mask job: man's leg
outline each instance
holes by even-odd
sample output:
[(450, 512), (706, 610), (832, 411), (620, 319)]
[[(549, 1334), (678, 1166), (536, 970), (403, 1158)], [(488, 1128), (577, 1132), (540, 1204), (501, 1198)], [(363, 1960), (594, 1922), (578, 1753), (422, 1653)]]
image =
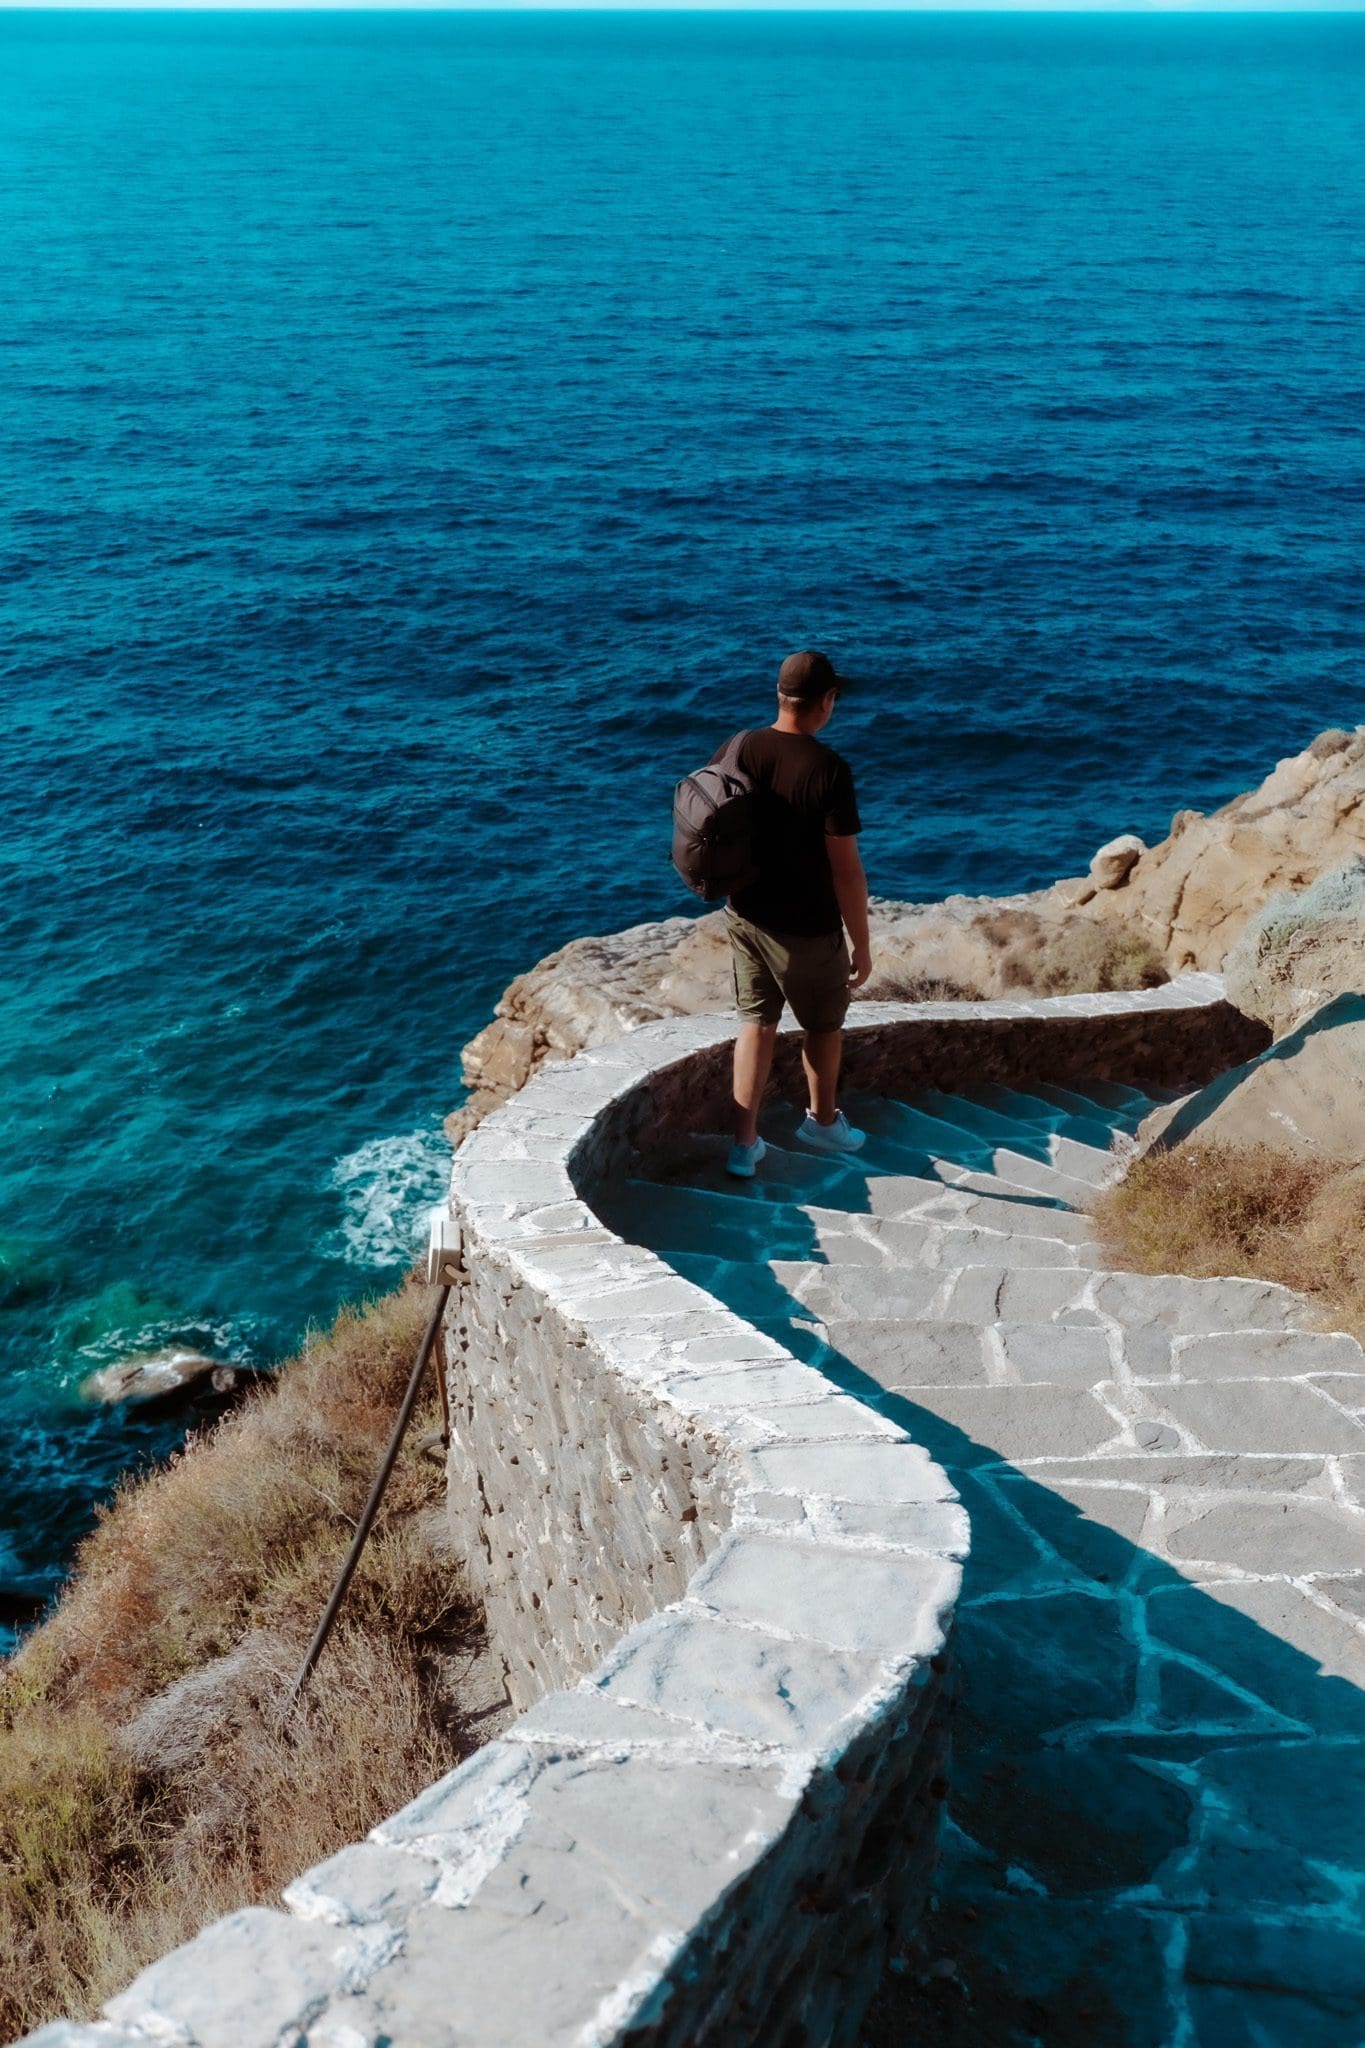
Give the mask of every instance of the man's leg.
[(759, 1113), (770, 1075), (779, 1024), (743, 1019), (735, 1042), (734, 1065), (735, 1138), (739, 1144), (751, 1145), (756, 1138)]
[(803, 1041), (803, 1062), (808, 1086), (810, 1113), (820, 1124), (829, 1125), (834, 1122), (837, 1110), (837, 1090), (841, 1059), (842, 1029), (821, 1031), (806, 1031)]

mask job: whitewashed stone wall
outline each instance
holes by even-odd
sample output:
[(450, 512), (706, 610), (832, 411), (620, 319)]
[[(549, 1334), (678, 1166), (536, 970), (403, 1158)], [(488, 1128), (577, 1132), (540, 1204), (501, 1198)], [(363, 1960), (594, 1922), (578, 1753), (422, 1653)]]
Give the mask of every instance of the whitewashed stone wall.
[[(142, 1974), (96, 2027), (59, 2024), (30, 2039), (46, 2048), (126, 2048), (153, 2040), (193, 2048), (606, 2048), (817, 2048), (850, 2043), (889, 1954), (919, 1915), (932, 1866), (944, 1778), (950, 1623), (969, 1531), (942, 1471), (900, 1431), (599, 1222), (587, 1199), (632, 1154), (724, 1115), (729, 1025), (707, 1017), (659, 1024), (542, 1075), (470, 1138), (457, 1157), (451, 1201), (469, 1277), (452, 1304), (448, 1358), (458, 1437), (451, 1459), (451, 1507), (522, 1717), (466, 1765), (288, 1889), (285, 1913), (253, 1909), (230, 1916)], [(1196, 1082), (1257, 1047), (1210, 976), (1139, 995), (983, 1005), (861, 1006), (848, 1045), (851, 1079), (886, 1089), (1034, 1076)]]

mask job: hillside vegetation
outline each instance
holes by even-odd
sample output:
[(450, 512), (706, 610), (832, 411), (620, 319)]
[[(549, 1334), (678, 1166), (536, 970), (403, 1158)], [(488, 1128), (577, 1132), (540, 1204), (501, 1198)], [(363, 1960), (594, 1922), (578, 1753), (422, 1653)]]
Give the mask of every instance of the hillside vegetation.
[(1093, 1211), (1100, 1239), (1124, 1266), (1147, 1273), (1179, 1273), (1200, 1277), (1234, 1274), (1266, 1279), (1303, 1292), (1313, 1300), (1325, 1327), (1346, 1331), (1365, 1343), (1365, 1180), (1357, 1170), (1328, 1161), (1297, 1157), (1272, 1147), (1187, 1142), (1169, 1150), (1155, 1149), (1136, 1162), (1123, 1181), (1100, 1197)]
[[(80, 1552), (67, 1596), (0, 1673), (0, 2038), (7, 2039), (59, 2013), (88, 2015), (145, 1964), (224, 1911), (273, 1898), (302, 1869), (365, 1831), (468, 1752), (454, 1687), (478, 1640), (477, 1618), (442, 1541), (444, 1473), (408, 1447), (303, 1709), (281, 1726), (283, 1698), (329, 1591), (366, 1495), (419, 1343), (428, 1298), (415, 1286), (341, 1317), (242, 1409), (153, 1475), (125, 1484)], [(418, 1416), (409, 1446), (433, 1418)]]

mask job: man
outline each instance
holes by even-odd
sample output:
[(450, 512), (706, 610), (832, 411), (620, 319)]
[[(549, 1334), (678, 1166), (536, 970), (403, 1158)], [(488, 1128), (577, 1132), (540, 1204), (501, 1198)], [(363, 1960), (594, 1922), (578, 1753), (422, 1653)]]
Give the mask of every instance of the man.
[(756, 1127), (785, 1000), (804, 1032), (803, 1057), (810, 1107), (796, 1134), (805, 1145), (831, 1153), (855, 1153), (865, 1142), (836, 1106), (842, 1029), (851, 991), (866, 982), (871, 971), (867, 886), (856, 841), (860, 824), (851, 772), (841, 757), (817, 738), (833, 713), (842, 682), (826, 655), (810, 649), (789, 655), (777, 678), (778, 716), (772, 725), (741, 736), (735, 763), (755, 784), (753, 846), (756, 880), (730, 897), (726, 913), (741, 1022), (734, 1053), (735, 1141), (726, 1164), (732, 1176), (751, 1178), (766, 1149)]

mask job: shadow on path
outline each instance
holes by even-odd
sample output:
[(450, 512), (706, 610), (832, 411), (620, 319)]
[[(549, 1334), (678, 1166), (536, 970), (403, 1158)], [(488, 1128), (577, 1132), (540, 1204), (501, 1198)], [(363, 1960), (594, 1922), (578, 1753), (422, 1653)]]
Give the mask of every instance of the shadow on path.
[[(1360, 1505), (1341, 1498), (1344, 1459), (1288, 1442), (1282, 1454), (1155, 1450), (1009, 1457), (953, 1420), (951, 1390), (887, 1384), (906, 1377), (837, 1350), (767, 1260), (825, 1262), (828, 1237), (798, 1204), (864, 1216), (889, 1155), (883, 1146), (877, 1172), (841, 1174), (838, 1185), (725, 1187), (754, 1219), (755, 1235), (741, 1228), (703, 1285), (922, 1443), (948, 1471), (971, 1515), (972, 1545), (958, 1616), (954, 1778), (938, 1908), (922, 1925), (922, 1947), (888, 1980), (866, 2025), (869, 2048), (920, 2040), (990, 2048), (1354, 2048), (1365, 2040), (1365, 1693), (1341, 1675), (1361, 1646), (1349, 1615), (1365, 1607), (1364, 1557), (1341, 1569)], [(1215, 1516), (1229, 1562), (1192, 1578), (1137, 1538), (1161, 1524), (1172, 1499)], [(1250, 1571), (1232, 1561), (1242, 1529), (1252, 1550), (1283, 1525), (1284, 1563)], [(1013, 1386), (1013, 1411), (1058, 1398), (1057, 1381)], [(1325, 1566), (1295, 1551), (1321, 1526)], [(691, 1186), (724, 1184), (693, 1154)], [(930, 1174), (906, 1149), (888, 1171)], [(1019, 1196), (1034, 1230), (1045, 1197)], [(972, 1165), (978, 1149), (956, 1142), (956, 1163)], [(880, 1270), (903, 1279), (911, 1269), (888, 1259)], [(686, 1271), (697, 1263), (654, 1245)], [(681, 1181), (678, 1161), (660, 1178)]]

